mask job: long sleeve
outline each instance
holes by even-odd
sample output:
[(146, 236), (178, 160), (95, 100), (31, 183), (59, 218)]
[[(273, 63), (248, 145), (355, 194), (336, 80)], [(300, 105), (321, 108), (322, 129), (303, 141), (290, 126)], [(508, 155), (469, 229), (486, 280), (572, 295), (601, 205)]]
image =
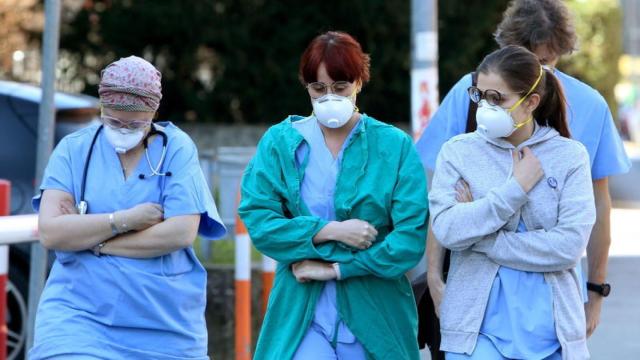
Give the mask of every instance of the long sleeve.
[(369, 249), (355, 253), (353, 261), (339, 264), (341, 280), (356, 276), (373, 275), (383, 278), (398, 278), (415, 266), (422, 256), (425, 250), (428, 213), (428, 207), (426, 185), (426, 180), (422, 166), (415, 150), (409, 139), (405, 138), (402, 149), (403, 153), (398, 178), (393, 190), (390, 215), (393, 225), (393, 229), (384, 240), (376, 243)]
[(432, 216), (432, 229), (437, 240), (445, 247), (455, 251), (461, 251), (467, 249), (487, 235), (493, 234), (502, 228), (509, 220), (528, 200), (527, 195), (513, 177), (509, 178), (505, 183), (489, 191), (485, 197), (466, 203), (457, 203), (455, 186), (461, 175), (457, 168), (459, 161), (450, 141), (443, 146), (438, 159), (430, 193), (430, 205)]
[(490, 259), (501, 265), (524, 271), (539, 272), (548, 272), (565, 270), (575, 267), (586, 247), (595, 219), (595, 208), (592, 184), (587, 152), (583, 151), (582, 158), (576, 161), (577, 166), (568, 173), (559, 203), (558, 223), (553, 228), (517, 233), (503, 230), (498, 232), (496, 236), (488, 237), (474, 246), (472, 250), (485, 253)]
[(333, 241), (317, 245), (313, 244), (313, 238), (328, 222), (316, 216), (285, 216), (287, 193), (285, 175), (280, 164), (285, 161), (280, 161), (273, 137), (273, 128), (264, 135), (259, 145), (255, 156), (245, 170), (241, 185), (241, 201), (238, 211), (256, 248), (261, 252), (279, 262), (289, 264), (308, 259), (318, 259), (331, 262), (348, 261), (352, 259), (351, 251), (339, 246)]

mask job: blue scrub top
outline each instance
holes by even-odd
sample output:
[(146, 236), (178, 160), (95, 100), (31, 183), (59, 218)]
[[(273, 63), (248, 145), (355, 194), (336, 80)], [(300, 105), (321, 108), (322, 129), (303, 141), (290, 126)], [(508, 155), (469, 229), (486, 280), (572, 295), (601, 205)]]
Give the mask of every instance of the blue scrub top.
[[(336, 219), (334, 204), (334, 196), (337, 178), (344, 150), (350, 142), (353, 135), (360, 125), (360, 121), (354, 126), (344, 143), (336, 159), (327, 147), (321, 128), (314, 116), (294, 122), (293, 126), (305, 139), (296, 151), (296, 161), (299, 168), (307, 161), (304, 175), (301, 184), (301, 197), (311, 214), (325, 220), (332, 221)], [(334, 340), (341, 343), (353, 343), (357, 340), (346, 325), (340, 320), (337, 312), (336, 293), (336, 286), (335, 281), (326, 281), (322, 292), (317, 302), (313, 322), (319, 326), (327, 339)]]
[[(503, 357), (511, 359), (544, 359), (557, 351), (560, 347), (556, 332), (553, 311), (553, 299), (550, 286), (546, 283), (543, 273), (528, 272), (501, 266), (493, 282), (480, 332), (487, 336)], [(526, 232), (526, 227), (521, 219), (517, 232)]]
[[(137, 259), (105, 255), (97, 257), (90, 251), (68, 252), (56, 251), (56, 258), (39, 304), (36, 320), (34, 345), (29, 354), (29, 359), (41, 359), (56, 356), (82, 355), (113, 359), (151, 358), (156, 359), (207, 359), (207, 331), (204, 316), (206, 297), (206, 272), (196, 257), (192, 248), (188, 247), (160, 257), (144, 259)], [(172, 177), (153, 176), (144, 155), (129, 178), (125, 179), (116, 153), (102, 131), (98, 136), (88, 170), (85, 198), (88, 203), (88, 213), (108, 213), (129, 208), (144, 202), (154, 202), (162, 205), (165, 219), (182, 215), (201, 214), (199, 233), (205, 238), (219, 238), (226, 232), (199, 165), (196, 147), (189, 137), (169, 122), (158, 124), (168, 137), (167, 153), (161, 172), (171, 171)], [(58, 145), (50, 157), (40, 190), (56, 189), (72, 194), (78, 203), (85, 160), (91, 143), (98, 126), (94, 125), (67, 136)], [(150, 163), (155, 167), (162, 151), (162, 138), (157, 135), (149, 144)], [(39, 210), (40, 196), (33, 199), (34, 210)], [(138, 174), (146, 174), (147, 178), (139, 179)]]

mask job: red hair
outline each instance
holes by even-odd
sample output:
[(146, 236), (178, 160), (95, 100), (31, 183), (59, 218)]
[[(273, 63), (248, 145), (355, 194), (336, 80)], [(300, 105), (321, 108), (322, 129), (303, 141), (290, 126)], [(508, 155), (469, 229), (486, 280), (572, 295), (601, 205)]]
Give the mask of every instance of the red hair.
[(329, 31), (314, 38), (302, 55), (299, 68), (299, 78), (302, 83), (306, 84), (317, 81), (317, 75), (320, 64), (324, 63), (328, 74), (334, 81), (347, 81), (352, 82), (359, 81), (363, 84), (369, 81), (370, 76), (369, 74), (370, 60), (369, 55), (363, 52), (360, 44), (350, 35), (343, 32)]

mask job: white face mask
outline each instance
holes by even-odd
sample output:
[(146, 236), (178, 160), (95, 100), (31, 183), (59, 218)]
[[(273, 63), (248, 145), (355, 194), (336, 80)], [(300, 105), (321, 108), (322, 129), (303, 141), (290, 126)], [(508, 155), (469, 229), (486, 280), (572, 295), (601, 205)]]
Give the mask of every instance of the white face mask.
[(105, 125), (104, 129), (107, 140), (111, 143), (117, 153), (125, 153), (133, 148), (139, 144), (144, 136), (144, 129), (133, 130), (123, 129), (114, 129), (109, 126)]
[(491, 105), (484, 99), (480, 101), (476, 114), (477, 130), (487, 137), (493, 139), (509, 137), (511, 135), (518, 129), (533, 120), (533, 116), (526, 121), (516, 124), (511, 114), (515, 107), (508, 110), (496, 105)]
[(492, 139), (508, 137), (519, 127), (515, 125), (510, 112), (500, 106), (494, 105), (490, 105), (484, 98), (479, 104), (476, 115), (477, 129), (485, 136)]
[(356, 108), (350, 98), (333, 94), (328, 94), (312, 101), (313, 112), (318, 121), (323, 125), (329, 128), (338, 128), (344, 126), (352, 116)]
[(489, 104), (484, 98), (479, 102), (476, 114), (477, 130), (487, 137), (493, 139), (509, 137), (518, 129), (534, 119), (532, 117), (521, 123), (516, 123), (512, 116), (512, 112), (521, 105), (530, 94), (535, 90), (541, 79), (544, 71), (541, 65), (539, 76), (529, 91), (507, 110), (499, 106)]

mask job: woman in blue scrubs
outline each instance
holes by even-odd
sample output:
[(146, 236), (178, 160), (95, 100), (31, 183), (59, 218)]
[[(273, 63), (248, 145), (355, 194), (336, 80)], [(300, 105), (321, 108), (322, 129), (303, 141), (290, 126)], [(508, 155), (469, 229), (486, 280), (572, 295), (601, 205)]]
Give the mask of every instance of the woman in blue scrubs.
[(151, 64), (140, 58), (131, 56), (112, 63), (103, 71), (99, 91), (102, 108), (102, 123), (83, 129), (64, 138), (51, 155), (41, 186), (41, 196), (34, 197), (34, 207), (39, 213), (39, 229), (43, 246), (56, 251), (56, 259), (41, 298), (36, 318), (34, 347), (30, 350), (29, 359), (207, 359), (207, 333), (204, 315), (206, 284), (206, 272), (197, 259), (191, 246), (197, 234), (210, 239), (224, 235), (225, 231), (199, 165), (196, 147), (189, 137), (170, 122), (151, 123), (161, 99), (161, 74)]

